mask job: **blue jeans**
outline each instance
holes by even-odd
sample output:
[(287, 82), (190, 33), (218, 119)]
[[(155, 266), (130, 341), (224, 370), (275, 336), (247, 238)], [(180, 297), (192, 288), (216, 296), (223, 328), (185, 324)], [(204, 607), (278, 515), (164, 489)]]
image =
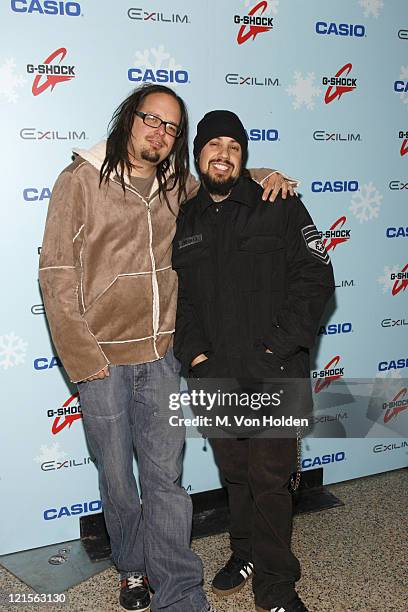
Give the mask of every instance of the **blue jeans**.
[[(113, 561), (122, 576), (137, 573), (147, 574), (154, 593), (150, 610), (172, 612), (201, 612), (207, 609), (207, 600), (202, 587), (203, 570), (201, 561), (190, 548), (192, 505), (190, 497), (179, 484), (182, 467), (182, 454), (185, 436), (184, 427), (170, 427), (168, 399), (169, 393), (179, 392), (179, 364), (170, 348), (163, 359), (145, 364), (110, 366), (110, 376), (100, 380), (78, 383), (85, 430), (90, 448), (96, 459), (105, 520), (110, 538)], [(141, 503), (133, 470), (134, 448), (137, 456), (142, 499)]]

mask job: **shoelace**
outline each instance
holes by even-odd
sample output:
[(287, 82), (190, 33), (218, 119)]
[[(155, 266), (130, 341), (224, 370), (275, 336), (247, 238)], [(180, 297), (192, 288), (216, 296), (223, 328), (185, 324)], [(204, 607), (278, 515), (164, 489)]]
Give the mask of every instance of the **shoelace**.
[(129, 589), (137, 588), (140, 587), (144, 587), (144, 580), (143, 575), (133, 575), (135, 576), (128, 577), (127, 580), (127, 585)]

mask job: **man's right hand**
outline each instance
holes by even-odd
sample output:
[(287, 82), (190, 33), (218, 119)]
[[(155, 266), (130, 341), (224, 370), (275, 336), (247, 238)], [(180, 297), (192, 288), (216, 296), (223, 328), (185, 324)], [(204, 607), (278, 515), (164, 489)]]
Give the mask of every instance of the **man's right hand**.
[(204, 361), (208, 359), (208, 357), (203, 353), (201, 354), (200, 354), (193, 359), (191, 363), (191, 367), (193, 367)]
[(83, 383), (84, 382), (92, 381), (98, 379), (102, 379), (109, 376), (109, 367), (107, 366), (106, 365), (103, 369), (94, 375), (85, 379), (84, 379)]

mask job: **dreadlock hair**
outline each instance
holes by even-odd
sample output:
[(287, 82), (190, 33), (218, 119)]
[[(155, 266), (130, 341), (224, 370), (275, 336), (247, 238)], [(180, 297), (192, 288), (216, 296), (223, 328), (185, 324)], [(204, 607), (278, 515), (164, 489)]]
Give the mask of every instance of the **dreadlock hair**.
[[(159, 85), (144, 84), (132, 92), (119, 106), (115, 111), (108, 127), (108, 135), (106, 149), (106, 155), (100, 170), (100, 179), (99, 184), (108, 183), (111, 172), (116, 172), (125, 194), (125, 171), (129, 176), (133, 167), (129, 158), (129, 145), (136, 111), (139, 110), (147, 96), (154, 93), (161, 93), (169, 95), (176, 99), (180, 107), (181, 119), (180, 123), (181, 133), (175, 140), (172, 150), (168, 157), (160, 162), (156, 168), (156, 175), (159, 186), (159, 195), (163, 197), (169, 207), (169, 203), (166, 192), (173, 190), (177, 185), (178, 191), (178, 200), (179, 204), (187, 198), (186, 184), (189, 171), (188, 133), (188, 118), (187, 111), (184, 101), (171, 89), (165, 86)], [(170, 167), (173, 171), (170, 176), (165, 177)]]

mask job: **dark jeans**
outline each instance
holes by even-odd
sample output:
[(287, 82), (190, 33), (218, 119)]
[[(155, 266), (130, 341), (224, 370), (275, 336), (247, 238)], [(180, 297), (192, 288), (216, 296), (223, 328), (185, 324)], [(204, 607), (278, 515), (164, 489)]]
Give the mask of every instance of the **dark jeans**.
[[(110, 538), (113, 560), (120, 574), (146, 573), (155, 592), (151, 606), (152, 612), (201, 612), (207, 609), (207, 601), (202, 587), (203, 575), (201, 560), (190, 549), (192, 505), (189, 495), (179, 484), (182, 466), (182, 453), (185, 435), (184, 427), (171, 427), (169, 423), (170, 410), (168, 404), (169, 393), (179, 392), (179, 364), (170, 348), (164, 358), (150, 363), (135, 365), (110, 366), (110, 376), (104, 379), (78, 384), (88, 444), (96, 459), (105, 519)], [(134, 448), (137, 454), (142, 497), (142, 506), (133, 472)]]
[(284, 604), (295, 595), (294, 584), (300, 577), (300, 564), (291, 549), (292, 513), (292, 500), (288, 485), (290, 476), (296, 467), (296, 439), (271, 438), (215, 439), (211, 441), (217, 463), (228, 488), (231, 521), (230, 528), (231, 548), (234, 553), (245, 561), (252, 561), (254, 565), (253, 587), (256, 605), (268, 609), (274, 606)]

